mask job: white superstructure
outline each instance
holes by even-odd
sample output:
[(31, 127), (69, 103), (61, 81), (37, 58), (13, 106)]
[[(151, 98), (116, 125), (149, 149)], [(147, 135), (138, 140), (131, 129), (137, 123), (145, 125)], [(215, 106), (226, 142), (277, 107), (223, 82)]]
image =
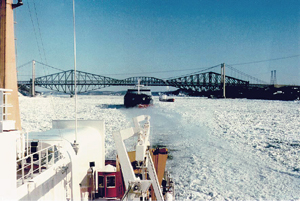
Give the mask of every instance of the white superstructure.
[[(105, 170), (105, 133), (104, 122), (100, 121), (78, 121), (78, 133), (77, 142), (80, 146), (77, 155), (75, 152), (72, 145), (74, 138), (74, 121), (54, 121), (52, 130), (40, 133), (33, 133), (29, 135), (32, 140), (27, 140), (22, 132), (15, 129), (13, 120), (6, 120), (4, 116), (8, 104), (2, 104), (0, 114), (2, 120), (0, 124), (2, 128), (0, 135), (2, 167), (0, 173), (1, 182), (0, 195), (0, 200), (79, 200), (86, 199), (90, 193), (88, 189), (92, 184), (88, 175), (91, 162), (97, 171)], [(1, 103), (8, 94), (8, 90), (0, 89), (0, 99)], [(31, 142), (38, 144), (35, 148)]]

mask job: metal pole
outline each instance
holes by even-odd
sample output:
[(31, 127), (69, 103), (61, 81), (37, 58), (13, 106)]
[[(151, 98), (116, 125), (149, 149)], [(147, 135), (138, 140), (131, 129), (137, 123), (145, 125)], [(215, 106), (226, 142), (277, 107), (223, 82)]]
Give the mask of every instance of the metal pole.
[(35, 95), (35, 60), (33, 60), (32, 63), (32, 83), (31, 92), (31, 96), (34, 97)]
[(73, 0), (73, 21), (74, 37), (74, 87), (75, 103), (75, 142), (77, 142), (77, 88), (76, 90), (77, 86), (76, 69), (76, 36), (75, 19), (75, 0)]
[(77, 142), (77, 129), (78, 125), (77, 116), (77, 84), (76, 67), (76, 37), (75, 20), (75, 0), (73, 0), (73, 19), (74, 37), (74, 85), (75, 103), (75, 139), (73, 145), (72, 145), (74, 150), (77, 156), (79, 145)]

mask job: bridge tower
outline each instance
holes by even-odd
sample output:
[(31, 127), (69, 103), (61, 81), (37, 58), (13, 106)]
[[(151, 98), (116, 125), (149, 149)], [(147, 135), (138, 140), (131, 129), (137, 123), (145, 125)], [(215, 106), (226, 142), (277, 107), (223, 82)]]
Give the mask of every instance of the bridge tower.
[(273, 71), (271, 71), (271, 75), (270, 84), (273, 84), (273, 78), (274, 80), (273, 75)]
[(34, 97), (35, 95), (35, 60), (33, 60), (32, 63), (32, 72), (31, 87), (31, 96)]
[(221, 84), (223, 84), (223, 98), (226, 98), (226, 87), (225, 89), (226, 82), (225, 67), (225, 63), (222, 63), (221, 66)]
[(274, 72), (274, 84), (273, 82), (274, 85), (277, 84), (276, 71), (275, 69)]
[(277, 70), (273, 70), (272, 72), (271, 70), (271, 79), (270, 84), (273, 85), (277, 84), (276, 71)]

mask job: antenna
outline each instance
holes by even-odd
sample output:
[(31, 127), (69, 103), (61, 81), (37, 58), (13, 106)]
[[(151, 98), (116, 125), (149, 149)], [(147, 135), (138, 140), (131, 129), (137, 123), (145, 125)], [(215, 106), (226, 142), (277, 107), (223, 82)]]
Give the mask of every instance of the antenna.
[(75, 20), (75, 0), (73, 0), (73, 19), (74, 37), (74, 86), (75, 104), (75, 139), (73, 145), (72, 145), (74, 150), (77, 156), (79, 145), (77, 142), (77, 129), (78, 125), (77, 118), (77, 92), (76, 88), (77, 84), (76, 67), (76, 37)]

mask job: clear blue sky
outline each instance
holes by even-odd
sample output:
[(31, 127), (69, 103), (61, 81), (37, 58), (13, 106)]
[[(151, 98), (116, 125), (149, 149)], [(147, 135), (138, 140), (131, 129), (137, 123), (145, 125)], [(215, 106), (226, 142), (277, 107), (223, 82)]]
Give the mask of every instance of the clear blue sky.
[[(285, 59), (242, 65), (232, 65), (243, 63), (300, 55), (300, 0), (294, 0), (183, 0), (75, 0), (76, 6), (77, 62), (77, 69), (83, 71), (107, 76), (115, 78), (123, 78), (140, 75), (164, 78), (183, 75), (222, 63), (230, 64), (241, 71), (268, 82), (270, 81), (271, 70), (277, 70), (277, 83), (294, 84), (300, 85), (300, 56)], [(68, 70), (73, 68), (73, 33), (72, 0), (59, 0), (45, 1), (23, 0), (24, 5), (16, 9), (16, 24), (15, 28), (17, 41), (17, 66), (21, 65), (33, 59), (61, 69)], [(22, 72), (28, 69), (28, 75), (31, 71), (29, 67), (23, 67)], [(44, 73), (53, 73), (49, 70), (44, 70)], [(184, 71), (180, 70), (191, 69)]]

